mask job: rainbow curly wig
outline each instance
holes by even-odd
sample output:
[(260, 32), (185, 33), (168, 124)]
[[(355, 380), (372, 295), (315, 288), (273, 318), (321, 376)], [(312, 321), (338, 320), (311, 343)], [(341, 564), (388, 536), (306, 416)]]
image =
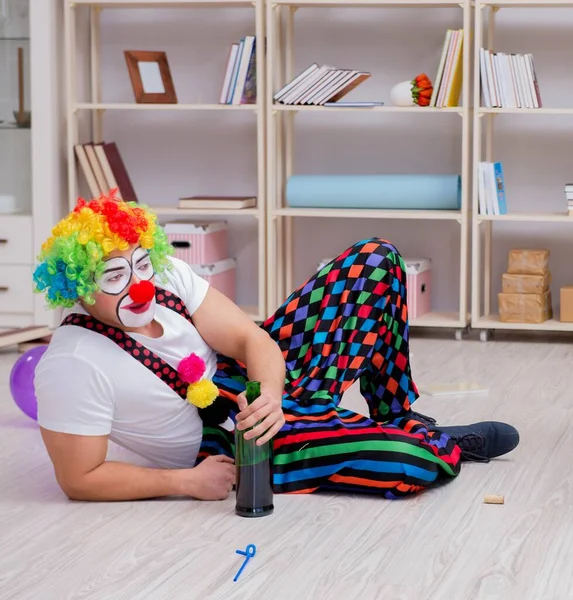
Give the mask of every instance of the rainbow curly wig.
[(80, 198), (74, 210), (52, 229), (52, 235), (43, 245), (38, 259), (40, 263), (34, 271), (35, 292), (45, 292), (48, 305), (52, 307), (72, 307), (80, 298), (89, 305), (94, 303), (93, 295), (98, 288), (95, 282), (105, 269), (104, 260), (114, 250), (125, 251), (131, 245), (138, 244), (149, 251), (151, 263), (156, 273), (161, 273), (171, 265), (167, 257), (172, 254), (173, 250), (162, 227), (158, 223), (155, 215), (134, 202), (125, 202), (116, 198), (116, 190), (112, 190), (109, 195), (89, 201)]

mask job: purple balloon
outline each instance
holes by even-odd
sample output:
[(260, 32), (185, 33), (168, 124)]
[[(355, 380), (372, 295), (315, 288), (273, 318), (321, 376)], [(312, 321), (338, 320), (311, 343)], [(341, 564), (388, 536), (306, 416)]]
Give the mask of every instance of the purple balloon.
[(15, 402), (22, 412), (32, 419), (37, 420), (37, 402), (34, 385), (34, 375), (36, 367), (48, 347), (49, 346), (46, 345), (33, 348), (27, 351), (20, 356), (12, 368), (10, 375), (10, 391)]

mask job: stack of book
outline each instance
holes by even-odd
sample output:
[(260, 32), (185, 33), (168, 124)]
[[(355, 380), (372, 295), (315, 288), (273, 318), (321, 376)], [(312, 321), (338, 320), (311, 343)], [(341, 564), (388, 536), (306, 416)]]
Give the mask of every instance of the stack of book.
[(571, 218), (573, 215), (573, 183), (567, 183), (565, 186), (565, 192), (568, 208), (568, 214)]
[(88, 185), (90, 193), (93, 198), (98, 198), (102, 195), (107, 195), (111, 189), (117, 189), (119, 200), (139, 202), (123, 160), (115, 143), (107, 143), (103, 142), (95, 143), (91, 142), (84, 144), (78, 144), (74, 147), (80, 166)]
[(315, 62), (274, 95), (274, 100), (284, 105), (323, 105), (337, 102), (372, 75), (368, 72), (345, 69), (339, 69), (328, 65), (320, 66)]
[(433, 93), (430, 102), (429, 106), (434, 107), (458, 107), (463, 78), (463, 44), (464, 30), (447, 30), (442, 52), (434, 85)]
[(483, 215), (500, 215), (507, 214), (507, 210), (503, 167), (500, 162), (480, 162), (478, 165), (478, 193), (479, 213)]
[(532, 55), (497, 53), (481, 48), (480, 53), (480, 75), (482, 94), (482, 102), (486, 108), (541, 108), (542, 104), (540, 92)]
[(237, 43), (232, 44), (230, 51), (219, 103), (236, 105), (241, 104), (255, 104), (257, 100), (256, 63), (256, 40), (255, 36), (246, 36)]

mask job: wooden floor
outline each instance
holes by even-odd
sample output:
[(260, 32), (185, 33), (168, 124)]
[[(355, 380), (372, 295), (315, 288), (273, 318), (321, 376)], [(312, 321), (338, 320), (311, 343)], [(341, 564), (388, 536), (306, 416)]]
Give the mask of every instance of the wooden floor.
[[(233, 499), (218, 503), (202, 503), (189, 500), (166, 500), (110, 504), (71, 503), (58, 488), (35, 424), (20, 413), (10, 399), (7, 381), (16, 354), (0, 354), (0, 600), (132, 599), (223, 600), (231, 599), (340, 600), (481, 600), (558, 600), (573, 597), (573, 349), (569, 339), (552, 344), (529, 340), (488, 342), (420, 338), (412, 340), (414, 373), (418, 384), (473, 382), (489, 387), (489, 394), (420, 398), (417, 410), (435, 415), (443, 425), (487, 419), (505, 420), (519, 427), (523, 443), (507, 458), (487, 464), (465, 464), (460, 477), (446, 486), (405, 501), (388, 501), (373, 497), (330, 495), (275, 497), (275, 515), (250, 521), (233, 515)], [(237, 584), (232, 580), (242, 561), (234, 551), (251, 543), (257, 546), (257, 556), (250, 561)], [(505, 506), (483, 504), (484, 494), (504, 494)], [(359, 400), (353, 394), (346, 402), (357, 409)], [(116, 448), (113, 457), (127, 456)]]

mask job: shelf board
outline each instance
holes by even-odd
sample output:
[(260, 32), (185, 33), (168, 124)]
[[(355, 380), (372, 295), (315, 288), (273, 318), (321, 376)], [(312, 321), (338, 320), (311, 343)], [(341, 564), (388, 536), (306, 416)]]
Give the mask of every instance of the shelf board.
[(412, 319), (410, 321), (410, 326), (417, 327), (422, 327), (435, 328), (439, 327), (448, 328), (461, 328), (466, 327), (467, 323), (460, 321), (460, 316), (458, 312), (429, 312), (418, 318)]
[(501, 322), (498, 315), (493, 314), (478, 318), (473, 325), (474, 328), (483, 329), (494, 329), (517, 330), (540, 331), (573, 332), (573, 323), (560, 322), (558, 319), (553, 318), (541, 323), (509, 323)]
[(413, 210), (379, 209), (311, 208), (282, 208), (273, 210), (274, 215), (294, 217), (368, 218), (402, 219), (437, 220), (462, 220), (462, 215), (461, 211), (442, 210)]
[(82, 6), (91, 6), (108, 9), (121, 8), (218, 8), (241, 7), (253, 7), (254, 0), (197, 0), (195, 1), (185, 0), (85, 0), (67, 0), (71, 6), (77, 5)]
[(508, 8), (546, 8), (569, 7), (567, 6), (573, 7), (573, 0), (549, 0), (545, 1), (535, 0), (481, 0), (480, 3), (483, 6), (490, 6)]
[(255, 208), (243, 209), (188, 209), (175, 207), (161, 206), (150, 206), (149, 209), (159, 216), (207, 216), (211, 215), (240, 216), (250, 216), (259, 217), (259, 209)]
[(161, 103), (153, 104), (123, 103), (76, 103), (73, 108), (75, 110), (167, 110), (195, 110), (210, 111), (214, 110), (233, 111), (257, 111), (259, 105), (253, 104), (230, 105), (226, 104), (183, 104), (179, 103), (173, 104), (165, 104)]
[(4, 41), (8, 42), (12, 41), (25, 42), (29, 42), (31, 38), (27, 37), (11, 37), (7, 36), (7, 37), (0, 36), (0, 42), (4, 42)]
[(559, 213), (510, 213), (502, 215), (478, 215), (478, 221), (494, 221), (517, 222), (552, 222), (573, 223), (573, 218), (566, 213)]
[(293, 105), (273, 104), (272, 110), (288, 112), (382, 112), (424, 113), (428, 114), (443, 113), (459, 113), (463, 111), (463, 107), (422, 107), (418, 106), (404, 107), (390, 105), (366, 107), (334, 106), (315, 106)]
[(357, 8), (361, 7), (402, 8), (420, 7), (421, 8), (460, 8), (463, 0), (457, 2), (449, 0), (403, 0), (401, 1), (391, 0), (292, 0), (273, 0), (274, 4), (301, 7), (336, 7)]
[(495, 108), (489, 108), (481, 107), (479, 110), (479, 114), (508, 114), (529, 115), (533, 114), (540, 115), (573, 115), (573, 108)]

